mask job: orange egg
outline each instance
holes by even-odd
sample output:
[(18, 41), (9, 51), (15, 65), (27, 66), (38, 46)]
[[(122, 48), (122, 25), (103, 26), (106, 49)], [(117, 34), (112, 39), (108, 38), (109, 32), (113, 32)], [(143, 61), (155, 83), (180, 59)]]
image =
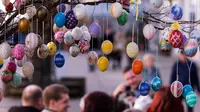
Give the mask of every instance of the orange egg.
[(29, 24), (30, 24), (29, 20), (25, 19), (27, 18), (23, 18), (19, 20), (18, 26), (20, 31), (23, 32), (27, 32), (29, 28)]
[(141, 74), (141, 73), (143, 69), (143, 64), (141, 60), (138, 59), (136, 60), (132, 63), (132, 70), (135, 75), (137, 75)]

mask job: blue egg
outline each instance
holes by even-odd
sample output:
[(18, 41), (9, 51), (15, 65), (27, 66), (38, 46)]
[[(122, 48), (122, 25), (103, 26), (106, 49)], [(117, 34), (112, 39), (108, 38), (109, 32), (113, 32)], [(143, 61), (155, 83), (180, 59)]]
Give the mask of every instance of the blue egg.
[(151, 86), (154, 91), (158, 91), (162, 86), (162, 80), (158, 77), (154, 77), (151, 82)]
[(56, 25), (58, 28), (62, 28), (65, 24), (66, 22), (66, 18), (64, 14), (60, 12), (58, 13), (57, 13), (54, 19), (54, 21)]
[(174, 20), (180, 20), (181, 19), (183, 15), (183, 11), (181, 7), (180, 6), (176, 4), (177, 5), (174, 5), (171, 9), (171, 13)]
[(59, 4), (57, 7), (57, 11), (60, 12), (65, 13), (66, 9), (66, 5), (64, 4)]
[(191, 91), (187, 93), (186, 98), (186, 102), (188, 106), (193, 107), (196, 105), (197, 101), (197, 96), (195, 92)]
[(146, 82), (142, 82), (141, 84), (140, 82), (139, 91), (142, 96), (144, 96), (148, 95), (148, 94), (150, 91), (150, 85)]
[[(133, 16), (136, 17), (136, 11), (137, 5), (135, 4), (131, 4), (129, 7), (129, 12), (132, 13)], [(142, 18), (143, 16), (143, 6), (142, 5), (138, 5), (138, 18)]]
[(65, 63), (65, 59), (63, 55), (59, 53), (55, 55), (54, 60), (55, 65), (59, 68), (63, 67), (63, 66)]
[(187, 86), (186, 84), (183, 88), (183, 92), (182, 95), (186, 98), (187, 93), (194, 90), (193, 89), (188, 83)]

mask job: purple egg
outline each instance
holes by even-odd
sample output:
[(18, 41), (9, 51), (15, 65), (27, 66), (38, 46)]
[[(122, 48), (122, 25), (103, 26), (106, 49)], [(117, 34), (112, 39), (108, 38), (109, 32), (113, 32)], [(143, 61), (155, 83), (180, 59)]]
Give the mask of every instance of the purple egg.
[(90, 25), (89, 30), (89, 31), (92, 37), (96, 37), (100, 36), (101, 30), (101, 26), (96, 22), (94, 22)]

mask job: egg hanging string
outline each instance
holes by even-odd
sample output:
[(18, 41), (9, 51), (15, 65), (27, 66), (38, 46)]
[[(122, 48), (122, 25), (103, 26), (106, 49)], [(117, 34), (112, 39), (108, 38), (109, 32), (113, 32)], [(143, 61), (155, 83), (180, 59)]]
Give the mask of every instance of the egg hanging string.
[(53, 40), (53, 36), (52, 38), (53, 32), (53, 26), (52, 22), (53, 24), (52, 16), (52, 12), (51, 15), (51, 43)]
[(138, 19), (138, 0), (136, 0), (136, 22)]
[(5, 30), (4, 35), (4, 40), (6, 43), (6, 22), (5, 20), (4, 27), (4, 32)]
[(179, 71), (178, 66), (178, 62), (179, 64), (178, 60), (179, 61), (177, 58), (177, 64), (176, 68), (177, 66), (176, 71), (176, 76), (177, 80), (176, 78), (177, 82), (179, 80), (178, 69)]
[(134, 42), (134, 23), (132, 26), (132, 42)]
[(191, 71), (192, 63), (194, 62), (191, 61), (189, 66), (188, 61), (187, 59), (186, 61), (189, 73), (189, 83), (191, 86)]

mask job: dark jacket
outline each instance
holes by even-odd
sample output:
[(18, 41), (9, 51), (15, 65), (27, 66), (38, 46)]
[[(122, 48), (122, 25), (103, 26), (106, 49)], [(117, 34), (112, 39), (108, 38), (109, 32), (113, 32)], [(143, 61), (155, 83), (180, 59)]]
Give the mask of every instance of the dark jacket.
[[(190, 67), (191, 61), (189, 60), (187, 60), (188, 64), (188, 65), (187, 64), (187, 63), (184, 63), (179, 61), (178, 64), (178, 70), (179, 80), (183, 85), (183, 86), (187, 84), (189, 84), (189, 70), (188, 66), (189, 65)], [(199, 84), (198, 73), (196, 64), (193, 61), (192, 63), (190, 72), (191, 78), (190, 76), (191, 80), (191, 85), (193, 88), (194, 90), (195, 88), (199, 91), (197, 92), (200, 92), (200, 88)], [(173, 66), (171, 76), (170, 84), (174, 82), (177, 78), (176, 76), (177, 74), (177, 62), (175, 62), (175, 64)]]
[(27, 107), (21, 106), (19, 107), (11, 107), (8, 112), (41, 112), (41, 111), (33, 107)]

